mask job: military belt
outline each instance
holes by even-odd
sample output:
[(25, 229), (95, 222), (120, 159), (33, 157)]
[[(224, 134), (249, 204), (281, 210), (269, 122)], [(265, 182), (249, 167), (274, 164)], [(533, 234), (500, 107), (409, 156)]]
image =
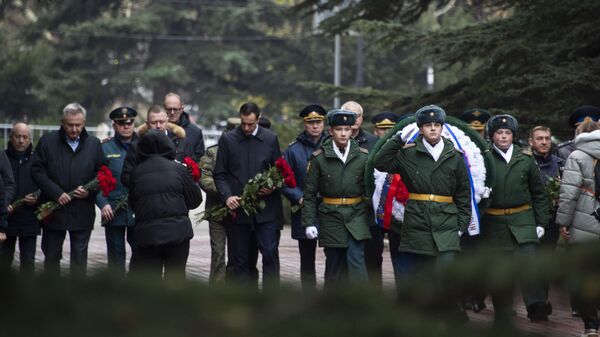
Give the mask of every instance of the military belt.
[(335, 198), (323, 197), (323, 202), (324, 204), (335, 205), (352, 205), (360, 203), (363, 201), (363, 197), (359, 197), (339, 198)]
[(420, 201), (428, 201), (444, 203), (452, 203), (453, 201), (453, 197), (451, 196), (446, 196), (430, 194), (426, 194), (410, 193), (408, 199), (410, 199)]
[(519, 207), (502, 209), (488, 208), (486, 211), (487, 214), (492, 215), (498, 216), (505, 215), (509, 215), (518, 213), (531, 209), (531, 207), (528, 203)]

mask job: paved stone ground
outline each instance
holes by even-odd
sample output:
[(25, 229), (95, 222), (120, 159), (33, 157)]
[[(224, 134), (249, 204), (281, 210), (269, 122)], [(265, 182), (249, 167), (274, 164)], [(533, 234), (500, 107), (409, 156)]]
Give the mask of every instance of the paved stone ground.
[[(568, 297), (564, 289), (554, 286), (551, 290), (551, 300), (555, 309), (548, 322), (540, 323), (530, 323), (526, 317), (526, 310), (519, 294), (515, 294), (515, 302), (517, 314), (514, 320), (516, 326), (523, 330), (538, 333), (544, 336), (580, 336), (583, 329), (583, 325), (580, 319), (571, 317)], [(190, 254), (187, 269), (188, 277), (203, 282), (208, 282), (210, 263), (210, 248), (208, 230), (208, 224), (205, 222), (195, 227), (195, 236), (191, 243)], [(299, 288), (299, 257), (296, 241), (291, 239), (289, 226), (282, 231), (280, 247), (281, 280)], [(88, 269), (90, 274), (105, 268), (107, 263), (104, 230), (96, 223), (96, 227), (92, 233), (89, 245)], [(489, 296), (486, 301), (488, 308), (477, 314), (469, 312), (470, 320), (475, 324), (490, 324), (493, 320), (493, 310)], [(384, 286), (393, 290), (393, 273), (389, 257), (389, 250), (386, 241), (383, 269)], [(322, 287), (324, 271), (324, 253), (319, 247), (316, 264), (318, 279), (318, 285)], [(63, 272), (67, 272), (69, 263), (69, 242), (68, 237), (64, 246), (64, 257), (61, 263)], [(36, 267), (38, 271), (43, 269), (43, 257), (38, 239), (38, 249), (36, 257)], [(197, 210), (191, 212), (192, 216), (198, 212)], [(18, 252), (16, 258), (15, 264), (18, 264)]]

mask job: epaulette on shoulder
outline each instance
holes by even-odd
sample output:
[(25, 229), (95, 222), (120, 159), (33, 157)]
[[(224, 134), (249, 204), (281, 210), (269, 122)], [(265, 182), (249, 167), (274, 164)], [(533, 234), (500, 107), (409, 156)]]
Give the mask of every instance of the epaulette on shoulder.
[(359, 147), (359, 150), (363, 153), (368, 154), (369, 152), (368, 150), (361, 147)]
[(102, 145), (103, 144), (111, 140), (112, 138), (113, 137), (108, 137), (101, 140)]
[(317, 150), (312, 153), (312, 157), (316, 157), (320, 155), (324, 152), (322, 149), (319, 149)]
[(533, 156), (533, 154), (531, 150), (529, 149), (525, 149), (521, 151), (523, 152), (522, 153), (525, 155), (529, 156)]
[(412, 142), (410, 143), (406, 143), (403, 147), (403, 149), (408, 149), (416, 146), (416, 143)]
[(466, 154), (465, 153), (464, 150), (460, 149), (455, 147), (454, 150), (462, 155)]

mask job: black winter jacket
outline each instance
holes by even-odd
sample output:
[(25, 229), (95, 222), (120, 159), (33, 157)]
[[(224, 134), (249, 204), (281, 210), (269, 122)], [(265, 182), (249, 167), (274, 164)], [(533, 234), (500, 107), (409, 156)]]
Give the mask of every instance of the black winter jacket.
[[(44, 135), (39, 141), (34, 152), (32, 167), (32, 178), (42, 192), (40, 203), (47, 201), (57, 202), (62, 193), (68, 193), (80, 186), (85, 185), (96, 177), (97, 172), (101, 166), (107, 163), (99, 140), (95, 137), (88, 134), (84, 127), (80, 137), (80, 143), (74, 152), (67, 142), (67, 136), (62, 128)], [(56, 210), (45, 222), (45, 228), (60, 230), (87, 230), (93, 228), (95, 217), (95, 199), (97, 191), (90, 191), (89, 196), (83, 200), (75, 198), (68, 204)]]
[(189, 172), (182, 164), (173, 161), (175, 157), (175, 145), (164, 133), (156, 132), (149, 132), (139, 140), (137, 152), (140, 161), (133, 171), (130, 178), (129, 203), (135, 214), (135, 243), (141, 247), (150, 247), (168, 244), (176, 244), (192, 238), (193, 234), (192, 226), (189, 216), (189, 210), (198, 207), (202, 201), (202, 195), (199, 186), (193, 181)]
[[(38, 189), (31, 176), (31, 169), (33, 160), (33, 147), (31, 144), (24, 152), (20, 153), (14, 149), (10, 142), (5, 152), (10, 162), (14, 178), (16, 182), (16, 190), (15, 197), (10, 201), (11, 203), (22, 198), (26, 195), (37, 191)], [(18, 208), (8, 216), (8, 227), (6, 231), (6, 235), (17, 236), (25, 236), (36, 235), (40, 233), (40, 227), (39, 222), (36, 218), (35, 214), (35, 210), (39, 203), (35, 205), (24, 205)]]

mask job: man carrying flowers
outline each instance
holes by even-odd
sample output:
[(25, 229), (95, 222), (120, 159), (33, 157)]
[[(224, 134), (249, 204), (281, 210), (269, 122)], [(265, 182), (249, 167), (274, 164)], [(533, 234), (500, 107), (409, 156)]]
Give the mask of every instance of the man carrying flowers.
[(263, 259), (263, 284), (268, 286), (279, 284), (279, 257), (278, 250), (280, 234), (282, 223), (282, 207), (280, 194), (274, 186), (270, 188), (263, 187), (251, 193), (259, 199), (261, 212), (252, 212), (242, 204), (242, 196), (249, 194), (248, 189), (244, 190), (246, 184), (252, 179), (258, 179), (257, 175), (275, 165), (276, 160), (281, 156), (277, 136), (270, 131), (259, 126), (260, 110), (256, 104), (250, 102), (242, 105), (240, 109), (241, 126), (225, 134), (220, 138), (213, 177), (221, 199), (227, 206), (230, 214), (227, 221), (228, 258), (231, 263), (231, 277), (238, 282), (248, 284), (252, 282), (249, 265), (252, 236), (255, 236), (257, 245)]
[(371, 238), (368, 225), (371, 221), (365, 195), (364, 174), (368, 151), (359, 147), (358, 143), (350, 138), (352, 132), (350, 127), (355, 124), (356, 114), (345, 110), (335, 109), (328, 112), (327, 117), (331, 138), (324, 140), (319, 150), (314, 152), (308, 166), (304, 189), (302, 216), (302, 222), (307, 239), (319, 239), (319, 246), (324, 247), (326, 259), (325, 280), (325, 288), (329, 289), (339, 285), (347, 280), (353, 283), (367, 283), (368, 279), (364, 256), (365, 240)]
[(62, 257), (62, 249), (67, 230), (69, 232), (71, 261), (70, 269), (73, 275), (85, 276), (87, 265), (87, 257), (88, 245), (95, 218), (95, 200), (96, 192), (86, 190), (83, 186), (90, 181), (96, 178), (96, 173), (106, 161), (99, 139), (88, 134), (85, 127), (86, 110), (77, 103), (70, 103), (63, 110), (63, 114), (61, 128), (45, 135), (40, 139), (34, 153), (32, 168), (32, 178), (42, 192), (41, 201), (50, 201), (58, 203), (61, 207), (55, 210), (45, 221), (42, 234), (42, 250), (45, 256), (45, 272), (58, 275), (60, 271), (60, 261)]
[(108, 166), (116, 180), (116, 189), (106, 197), (101, 193), (97, 193), (96, 202), (101, 211), (102, 224), (105, 228), (108, 266), (109, 270), (124, 276), (126, 268), (126, 240), (129, 245), (134, 256), (135, 245), (133, 237), (134, 233), (134, 215), (132, 210), (127, 204), (128, 189), (119, 181), (128, 149), (137, 145), (138, 137), (134, 130), (134, 122), (138, 112), (130, 107), (118, 107), (110, 112), (109, 117), (113, 122), (114, 137), (110, 137), (102, 141), (102, 148), (108, 162)]

